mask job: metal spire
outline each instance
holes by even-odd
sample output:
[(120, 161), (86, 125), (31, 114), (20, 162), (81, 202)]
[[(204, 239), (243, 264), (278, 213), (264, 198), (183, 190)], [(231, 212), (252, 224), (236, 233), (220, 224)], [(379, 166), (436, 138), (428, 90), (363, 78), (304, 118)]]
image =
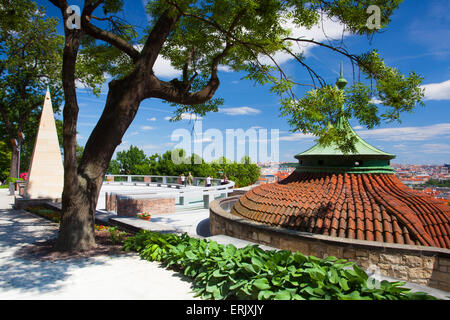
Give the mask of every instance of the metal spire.
[(341, 90), (346, 86), (347, 82), (347, 81), (343, 76), (343, 66), (341, 61), (340, 66), (340, 76), (337, 80), (336, 84), (339, 89)]

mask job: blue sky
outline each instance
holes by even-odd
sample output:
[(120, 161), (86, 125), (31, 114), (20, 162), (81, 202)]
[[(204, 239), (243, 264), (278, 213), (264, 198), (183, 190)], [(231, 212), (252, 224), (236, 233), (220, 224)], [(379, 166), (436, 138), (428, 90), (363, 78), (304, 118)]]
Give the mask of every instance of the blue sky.
[[(437, 164), (450, 163), (450, 0), (406, 0), (392, 16), (392, 22), (384, 32), (376, 35), (370, 42), (366, 37), (354, 36), (346, 33), (344, 40), (350, 52), (358, 54), (374, 48), (378, 49), (386, 63), (397, 68), (405, 74), (412, 70), (424, 76), (425, 94), (424, 107), (418, 107), (414, 113), (402, 115), (402, 123), (383, 124), (373, 130), (366, 130), (359, 127), (357, 123), (351, 121), (355, 129), (366, 141), (383, 150), (397, 155), (393, 162), (398, 163)], [(315, 144), (312, 137), (292, 133), (286, 119), (280, 117), (278, 97), (269, 93), (269, 87), (254, 86), (251, 81), (241, 80), (244, 74), (229, 72), (223, 69), (220, 74), (221, 85), (215, 96), (225, 98), (225, 102), (218, 113), (210, 113), (201, 120), (203, 132), (209, 129), (217, 129), (225, 135), (226, 129), (268, 129), (279, 129), (279, 161), (295, 161), (294, 155), (305, 150)], [(161, 153), (172, 148), (178, 141), (171, 141), (171, 136), (175, 129), (192, 130), (195, 121), (184, 120), (176, 123), (167, 120), (172, 114), (173, 108), (156, 99), (149, 99), (142, 102), (136, 117), (116, 151), (128, 149), (130, 145), (137, 145), (149, 155), (157, 152)], [(352, 68), (348, 60), (343, 57), (324, 48), (312, 47), (302, 47), (295, 50), (304, 50), (307, 57), (306, 61), (330, 83), (334, 83), (338, 75), (340, 61), (344, 62), (344, 75), (350, 84), (353, 80)], [(102, 112), (107, 92), (106, 82), (99, 99), (81, 86), (78, 90), (78, 98), (80, 109), (78, 127), (78, 144), (84, 145)], [(146, 26), (147, 18), (141, 1), (126, 1), (125, 9), (123, 17), (142, 27)], [(298, 81), (308, 81), (308, 73), (295, 62), (282, 55), (276, 56), (287, 71), (295, 76)], [(154, 72), (166, 81), (176, 77), (177, 73), (166, 60), (158, 59)], [(342, 33), (342, 27), (338, 22), (325, 20), (323, 26), (328, 37), (339, 37)], [(317, 28), (309, 31), (293, 30), (294, 35), (303, 35), (319, 40), (324, 40), (324, 33)], [(37, 1), (46, 7), (48, 15), (60, 17), (60, 13), (48, 1)], [(204, 137), (204, 148), (210, 143)], [(68, 2), (79, 5), (79, 1)]]

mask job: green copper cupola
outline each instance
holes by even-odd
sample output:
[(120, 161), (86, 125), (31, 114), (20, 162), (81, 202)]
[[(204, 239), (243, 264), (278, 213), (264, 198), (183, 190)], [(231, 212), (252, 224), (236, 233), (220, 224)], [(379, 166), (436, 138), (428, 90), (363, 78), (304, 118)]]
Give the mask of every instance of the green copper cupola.
[[(294, 156), (299, 162), (296, 171), (301, 172), (314, 172), (353, 173), (389, 173), (393, 175), (394, 171), (390, 164), (390, 160), (396, 157), (395, 155), (384, 152), (376, 148), (365, 141), (351, 128), (346, 117), (342, 115), (337, 120), (332, 126), (340, 128), (346, 128), (347, 134), (355, 137), (354, 151), (349, 153), (344, 153), (334, 144), (327, 146), (322, 145), (319, 143), (307, 150)], [(336, 85), (341, 91), (346, 86), (347, 81), (343, 76), (342, 62), (340, 68), (340, 77), (336, 80)]]

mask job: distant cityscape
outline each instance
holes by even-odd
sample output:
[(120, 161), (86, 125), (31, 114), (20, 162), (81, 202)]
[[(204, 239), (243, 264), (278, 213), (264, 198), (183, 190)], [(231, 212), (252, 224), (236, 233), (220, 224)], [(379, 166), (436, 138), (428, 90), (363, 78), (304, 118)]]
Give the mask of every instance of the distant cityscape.
[[(396, 164), (391, 164), (395, 171), (396, 176), (406, 185), (414, 189), (427, 193), (437, 199), (441, 199), (450, 202), (450, 164), (438, 165)], [(266, 163), (258, 163), (258, 165), (261, 169), (261, 175), (258, 184), (262, 184), (274, 182), (284, 179), (292, 173), (295, 169), (295, 163), (291, 162), (268, 162)], [(446, 186), (432, 185), (435, 182), (449, 182)]]

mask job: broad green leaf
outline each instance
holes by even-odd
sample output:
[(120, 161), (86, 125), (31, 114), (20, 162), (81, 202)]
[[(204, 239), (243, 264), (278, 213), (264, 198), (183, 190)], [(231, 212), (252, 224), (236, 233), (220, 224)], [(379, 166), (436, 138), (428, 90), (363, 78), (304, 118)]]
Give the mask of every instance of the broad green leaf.
[(271, 291), (267, 290), (263, 290), (258, 293), (258, 300), (265, 300), (270, 299), (273, 295), (274, 297), (274, 293)]
[(307, 257), (304, 255), (298, 252), (297, 252), (293, 255), (294, 261), (295, 261), (301, 265), (307, 261)]
[(261, 270), (264, 266), (264, 261), (259, 257), (255, 256), (251, 258), (251, 261), (253, 265), (259, 267)]
[(268, 280), (265, 278), (257, 278), (252, 284), (260, 290), (266, 290), (271, 288), (271, 287)]
[(339, 284), (342, 289), (346, 291), (350, 289), (348, 285), (348, 283), (346, 279), (341, 277), (340, 279), (339, 277)]
[(243, 263), (242, 265), (244, 269), (248, 272), (257, 274), (259, 271), (259, 267), (255, 265), (252, 265), (247, 263)]
[(339, 281), (339, 276), (336, 270), (332, 268), (331, 268), (329, 272), (328, 270), (328, 275), (329, 281), (333, 284), (337, 284)]
[(368, 279), (368, 275), (367, 274), (364, 270), (360, 268), (355, 264), (354, 266), (353, 264), (353, 269), (360, 278), (364, 281), (366, 281)]
[(198, 257), (191, 251), (186, 251), (185, 254), (187, 258), (191, 260), (194, 260)]
[(290, 300), (291, 298), (291, 293), (289, 291), (285, 290), (281, 291), (278, 291), (275, 295), (274, 299), (277, 300)]
[(230, 286), (230, 290), (234, 290), (238, 289), (247, 283), (247, 281), (243, 280), (242, 280), (238, 282), (233, 285)]
[(212, 273), (213, 277), (217, 278), (221, 278), (226, 276), (226, 274), (221, 273), (221, 270), (220, 269), (216, 269), (213, 273), (213, 275)]

